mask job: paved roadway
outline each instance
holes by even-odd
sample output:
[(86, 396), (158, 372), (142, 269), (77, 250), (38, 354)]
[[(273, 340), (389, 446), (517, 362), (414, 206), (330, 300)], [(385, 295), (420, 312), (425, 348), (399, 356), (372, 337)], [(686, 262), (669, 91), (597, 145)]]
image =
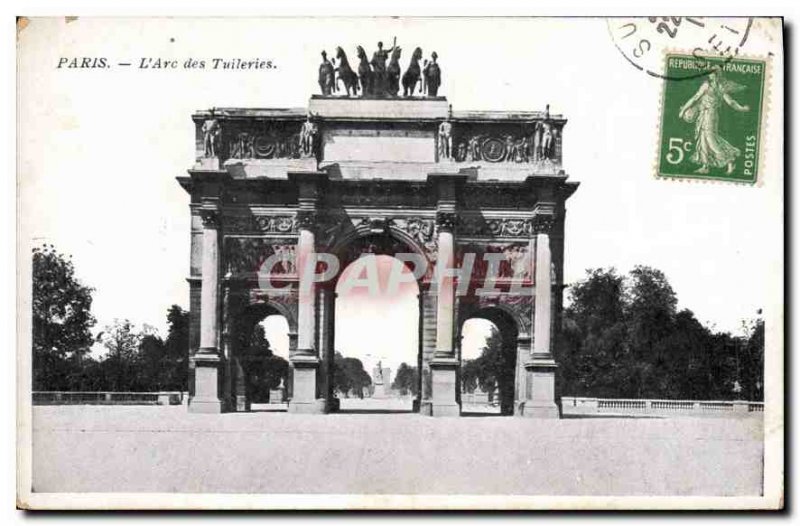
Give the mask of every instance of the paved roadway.
[[(761, 492), (763, 432), (760, 419), (701, 419), (572, 418), (552, 421), (486, 416), (431, 418), (409, 413), (377, 413), (376, 401), (346, 401), (344, 408), (361, 412), (316, 416), (269, 411), (215, 415), (189, 414), (185, 407), (66, 406), (40, 406), (33, 409), (33, 491), (52, 492), (139, 492), (453, 494), (585, 495), (757, 495)], [(405, 403), (391, 402), (393, 410), (405, 409)]]

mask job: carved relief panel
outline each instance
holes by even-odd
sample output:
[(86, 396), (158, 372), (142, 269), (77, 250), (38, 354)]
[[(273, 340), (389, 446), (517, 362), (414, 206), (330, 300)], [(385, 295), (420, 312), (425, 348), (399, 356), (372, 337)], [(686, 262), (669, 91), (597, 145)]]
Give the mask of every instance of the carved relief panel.
[(547, 119), (543, 119), (530, 122), (488, 125), (465, 122), (457, 122), (453, 127), (453, 148), (452, 159), (457, 162), (516, 163), (524, 163), (544, 166), (561, 165), (561, 149), (560, 145), (563, 123)]
[[(225, 272), (233, 276), (246, 276), (256, 274), (265, 274), (289, 277), (297, 274), (295, 263), (295, 252), (296, 242), (292, 239), (282, 239), (239, 237), (226, 236), (225, 241)], [(263, 268), (270, 256), (276, 256), (270, 269)]]

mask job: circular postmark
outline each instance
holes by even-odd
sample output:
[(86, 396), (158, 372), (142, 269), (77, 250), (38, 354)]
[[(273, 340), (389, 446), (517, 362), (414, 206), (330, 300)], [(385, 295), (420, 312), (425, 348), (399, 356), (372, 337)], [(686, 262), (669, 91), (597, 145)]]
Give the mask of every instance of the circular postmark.
[(676, 80), (706, 75), (708, 71), (691, 71), (676, 77), (675, 74), (667, 75), (664, 70), (664, 50), (677, 48), (691, 50), (692, 54), (698, 57), (705, 56), (718, 56), (730, 60), (739, 55), (741, 49), (747, 41), (752, 24), (752, 18), (659, 17), (641, 17), (637, 18), (608, 18), (607, 24), (612, 40), (619, 51), (628, 62), (636, 68), (654, 77)]

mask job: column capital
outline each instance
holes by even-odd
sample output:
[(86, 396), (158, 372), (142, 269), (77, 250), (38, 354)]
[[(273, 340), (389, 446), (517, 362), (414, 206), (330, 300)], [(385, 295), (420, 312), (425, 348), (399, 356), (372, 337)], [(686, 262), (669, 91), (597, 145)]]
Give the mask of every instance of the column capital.
[(316, 209), (302, 209), (297, 212), (296, 216), (297, 224), (299, 229), (313, 230), (317, 222), (318, 218), (318, 213)]
[(551, 234), (553, 229), (555, 225), (555, 216), (552, 214), (535, 214), (533, 220), (533, 230), (535, 234)]
[(321, 171), (289, 171), (287, 174), (288, 179), (298, 187), (298, 196), (300, 201), (316, 201), (319, 195), (321, 187), (326, 184), (328, 180), (328, 176), (327, 172)]
[(215, 229), (219, 228), (221, 216), (219, 208), (218, 200), (214, 199), (204, 199), (199, 209), (199, 213), (205, 228), (211, 228)]
[(457, 225), (458, 219), (457, 213), (454, 211), (437, 211), (436, 218), (436, 222), (437, 228), (441, 231), (454, 232)]

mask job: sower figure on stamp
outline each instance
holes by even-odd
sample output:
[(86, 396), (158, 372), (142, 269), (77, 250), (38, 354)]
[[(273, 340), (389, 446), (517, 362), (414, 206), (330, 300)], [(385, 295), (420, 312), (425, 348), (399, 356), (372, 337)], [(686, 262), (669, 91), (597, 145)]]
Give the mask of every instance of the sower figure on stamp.
[(695, 173), (708, 174), (710, 168), (726, 168), (726, 173), (731, 174), (734, 170), (736, 158), (741, 155), (741, 151), (722, 137), (719, 132), (719, 114), (723, 102), (733, 109), (740, 112), (747, 112), (750, 108), (746, 105), (741, 105), (729, 95), (742, 90), (743, 86), (724, 78), (719, 71), (713, 71), (703, 83), (695, 94), (680, 108), (679, 117), (687, 122), (695, 122), (695, 150), (691, 157), (691, 161), (700, 166)]
[(318, 82), (323, 95), (327, 96), (331, 95), (334, 90), (334, 68), (330, 61), (328, 61), (326, 51), (321, 51), (322, 61), (319, 67)]

